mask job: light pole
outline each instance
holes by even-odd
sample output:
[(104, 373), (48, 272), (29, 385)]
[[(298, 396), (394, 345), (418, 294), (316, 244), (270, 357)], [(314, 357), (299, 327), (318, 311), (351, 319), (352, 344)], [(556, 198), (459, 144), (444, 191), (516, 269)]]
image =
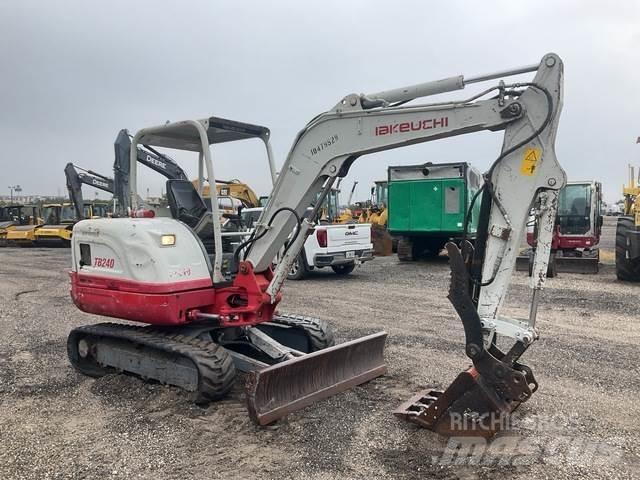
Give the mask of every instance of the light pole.
[(20, 185), (13, 185), (15, 186), (11, 186), (7, 187), (10, 189), (10, 203), (13, 203), (13, 196), (14, 190), (16, 193), (20, 193), (22, 190), (22, 189)]

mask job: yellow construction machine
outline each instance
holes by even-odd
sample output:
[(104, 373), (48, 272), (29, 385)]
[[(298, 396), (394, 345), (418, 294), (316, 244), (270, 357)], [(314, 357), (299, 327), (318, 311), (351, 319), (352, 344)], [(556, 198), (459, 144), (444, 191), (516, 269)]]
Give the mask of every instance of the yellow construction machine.
[(10, 205), (6, 206), (0, 207), (0, 246), (6, 246), (8, 242), (7, 236), (12, 232), (23, 227), (30, 228), (29, 226), (38, 224), (41, 220), (39, 217), (39, 210), (37, 206), (15, 205)]
[[(259, 197), (251, 187), (237, 179), (233, 179), (228, 181), (224, 180), (216, 180), (216, 189), (218, 197), (228, 197), (239, 200), (244, 208), (254, 208), (264, 206), (266, 197)], [(209, 184), (204, 184), (201, 193), (205, 198), (209, 196)], [(199, 185), (199, 181), (196, 179), (192, 181), (197, 190)]]
[(371, 196), (370, 200), (361, 204), (358, 213), (358, 223), (370, 223), (372, 226), (372, 242), (374, 246), (374, 255), (379, 256), (385, 256), (392, 255), (395, 251), (395, 242), (387, 230), (388, 216), (388, 211), (387, 207), (388, 201), (388, 181), (375, 181), (375, 185), (371, 189)]
[(640, 189), (635, 172), (635, 168), (629, 164), (628, 169), (629, 181), (628, 185), (623, 185), (623, 194), (624, 198), (623, 211), (622, 215), (617, 218), (615, 253), (616, 269), (616, 275), (619, 280), (636, 282), (640, 281)]
[[(7, 232), (6, 237), (6, 245), (25, 246), (31, 246), (39, 244), (46, 244), (56, 243), (68, 247), (71, 236), (71, 231), (74, 220), (73, 206), (68, 203), (63, 204), (45, 204), (42, 208), (42, 218), (36, 222), (23, 225), (17, 226)], [(51, 241), (56, 238), (56, 242)]]
[(34, 229), (33, 236), (33, 244), (40, 246), (62, 246), (69, 247), (73, 226), (76, 222), (74, 207), (72, 203), (63, 203), (61, 204), (51, 204), (43, 206), (43, 212), (44, 224)]

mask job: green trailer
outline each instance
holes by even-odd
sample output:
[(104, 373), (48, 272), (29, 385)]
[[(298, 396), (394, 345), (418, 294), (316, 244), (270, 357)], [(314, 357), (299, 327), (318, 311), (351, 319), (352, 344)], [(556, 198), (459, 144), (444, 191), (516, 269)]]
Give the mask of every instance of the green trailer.
[[(430, 162), (422, 165), (402, 166), (393, 166), (388, 168), (388, 230), (391, 235), (399, 237), (397, 254), (400, 260), (409, 261), (437, 256), (447, 241), (461, 239), (464, 232), (465, 213), (469, 207), (473, 196), (480, 188), (483, 182), (482, 175), (468, 163), (450, 163), (434, 164)], [(475, 202), (468, 221), (467, 238), (471, 240), (475, 239), (481, 200), (480, 196)]]

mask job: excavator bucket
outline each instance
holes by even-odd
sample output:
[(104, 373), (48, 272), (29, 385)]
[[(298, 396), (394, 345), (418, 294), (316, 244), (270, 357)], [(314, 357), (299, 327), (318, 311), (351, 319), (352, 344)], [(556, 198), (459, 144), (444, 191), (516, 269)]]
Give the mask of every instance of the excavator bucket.
[(527, 401), (537, 389), (538, 385), (530, 368), (517, 361), (529, 345), (519, 341), (504, 354), (494, 343), (485, 348), (481, 321), (469, 293), (469, 276), (464, 257), (469, 258), (474, 249), (468, 241), (463, 246), (465, 256), (454, 243), (449, 242), (446, 246), (450, 261), (451, 281), (448, 297), (463, 323), (466, 342), (465, 352), (474, 365), (459, 375), (445, 391), (427, 390), (420, 392), (400, 406), (394, 413), (395, 415), (446, 436), (480, 436), (489, 438), (508, 426), (510, 413), (523, 402)]
[(259, 425), (267, 425), (288, 414), (301, 409), (317, 401), (336, 394), (385, 374), (387, 370), (383, 355), (385, 342), (387, 335), (386, 331), (374, 334), (292, 359), (260, 370), (249, 373), (246, 386), (248, 408), (251, 419)]
[(420, 392), (401, 405), (392, 413), (405, 420), (431, 430), (443, 436), (475, 436), (489, 438), (509, 426), (509, 414), (520, 405), (521, 401), (505, 401), (496, 394), (495, 388), (483, 379), (475, 368), (471, 368), (461, 373), (445, 391), (428, 389)]

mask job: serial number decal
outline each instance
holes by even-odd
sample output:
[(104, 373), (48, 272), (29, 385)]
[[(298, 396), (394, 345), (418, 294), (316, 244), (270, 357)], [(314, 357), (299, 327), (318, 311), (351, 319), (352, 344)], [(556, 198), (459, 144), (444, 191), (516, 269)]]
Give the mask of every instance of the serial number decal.
[(326, 148), (336, 143), (339, 139), (338, 135), (336, 134), (335, 134), (320, 144), (310, 149), (310, 152), (312, 156), (317, 154), (321, 152)]
[(115, 259), (113, 258), (99, 257), (95, 257), (93, 262), (95, 267), (113, 269), (115, 265)]
[(438, 128), (443, 128), (448, 127), (448, 117), (440, 117), (442, 118), (428, 119), (408, 122), (404, 122), (385, 125), (376, 126), (375, 131), (375, 136), (392, 135), (392, 134), (426, 130)]

